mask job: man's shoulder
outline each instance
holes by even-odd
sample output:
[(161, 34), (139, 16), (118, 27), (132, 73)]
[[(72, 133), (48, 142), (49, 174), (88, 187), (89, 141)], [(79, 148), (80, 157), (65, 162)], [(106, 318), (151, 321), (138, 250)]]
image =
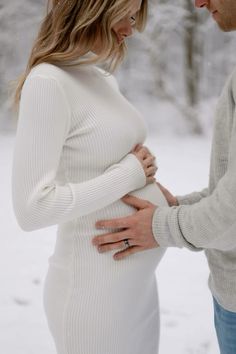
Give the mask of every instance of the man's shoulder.
[(231, 95), (229, 96), (233, 97), (235, 104), (236, 102), (236, 66), (231, 72), (228, 77), (222, 90), (221, 96), (224, 97), (226, 96), (224, 95)]

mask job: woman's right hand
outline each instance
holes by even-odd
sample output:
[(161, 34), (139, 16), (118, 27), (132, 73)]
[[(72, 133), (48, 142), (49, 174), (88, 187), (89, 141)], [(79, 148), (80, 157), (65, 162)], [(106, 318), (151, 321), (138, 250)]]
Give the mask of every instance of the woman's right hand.
[(146, 178), (147, 184), (150, 184), (156, 181), (155, 177), (154, 177), (157, 170), (158, 169), (155, 162), (155, 156), (152, 155), (148, 148), (142, 145), (138, 145), (130, 152), (133, 153), (140, 162), (142, 165)]

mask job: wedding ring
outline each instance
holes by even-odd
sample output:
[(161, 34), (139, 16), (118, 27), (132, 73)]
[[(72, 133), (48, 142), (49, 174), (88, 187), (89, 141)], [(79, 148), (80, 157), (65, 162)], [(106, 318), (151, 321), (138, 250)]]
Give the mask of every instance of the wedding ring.
[(125, 246), (128, 248), (130, 247), (129, 241), (130, 240), (126, 239), (124, 241)]

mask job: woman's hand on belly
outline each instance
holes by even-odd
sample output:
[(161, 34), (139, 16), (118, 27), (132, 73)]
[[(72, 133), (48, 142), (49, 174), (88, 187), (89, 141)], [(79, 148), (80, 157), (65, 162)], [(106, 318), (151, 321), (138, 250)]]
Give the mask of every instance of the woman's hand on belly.
[(143, 168), (144, 172), (146, 176), (146, 180), (147, 184), (150, 184), (154, 182), (155, 181), (155, 177), (154, 177), (157, 170), (158, 169), (155, 162), (155, 156), (152, 155), (148, 148), (142, 145), (138, 145), (130, 152), (133, 154), (134, 154), (141, 164)]
[[(122, 248), (123, 250), (118, 252), (113, 256), (115, 260), (120, 260), (132, 254), (142, 251), (158, 247), (159, 246), (153, 235), (152, 228), (152, 218), (157, 206), (145, 200), (139, 199), (133, 196), (127, 196), (123, 198), (124, 202), (138, 210), (136, 213), (130, 216), (122, 218), (97, 222), (96, 227), (100, 229), (118, 229), (121, 231), (106, 234), (93, 238), (93, 245), (96, 246), (101, 253)], [(127, 248), (123, 249), (125, 245)]]

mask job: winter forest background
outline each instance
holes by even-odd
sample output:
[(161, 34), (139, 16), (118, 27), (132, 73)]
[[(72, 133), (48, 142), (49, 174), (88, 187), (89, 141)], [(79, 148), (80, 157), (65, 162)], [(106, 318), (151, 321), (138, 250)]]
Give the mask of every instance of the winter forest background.
[[(142, 110), (152, 131), (161, 133), (169, 131), (178, 134), (184, 133), (205, 134), (212, 122), (213, 102), (219, 94), (225, 79), (232, 69), (236, 62), (235, 53), (236, 45), (235, 36), (229, 33), (225, 34), (219, 30), (206, 11), (195, 11), (193, 0), (151, 0), (148, 25), (146, 30), (142, 35), (138, 34), (129, 41), (129, 49), (127, 59), (117, 74), (123, 93)], [(11, 129), (13, 123), (9, 118), (9, 82), (17, 77), (25, 67), (31, 44), (45, 9), (45, 0), (34, 0), (15, 1), (0, 0), (0, 97), (0, 129)], [(164, 116), (162, 110), (163, 104), (169, 104), (169, 114)], [(154, 108), (155, 114), (150, 114), (150, 107)], [(142, 99), (140, 105), (140, 95)]]
[[(194, 0), (150, 0), (149, 20), (147, 28), (143, 34), (138, 34), (129, 40), (127, 59), (116, 74), (122, 91), (142, 112), (149, 127), (149, 136), (147, 144), (157, 156), (159, 168), (157, 178), (174, 193), (183, 194), (206, 187), (208, 176), (210, 144), (215, 105), (223, 85), (236, 62), (236, 33), (222, 33), (205, 10), (194, 10)], [(44, 13), (46, 0), (0, 0), (0, 189), (0, 321), (0, 353), (5, 354), (55, 354), (53, 343), (48, 331), (42, 305), (43, 283), (47, 268), (47, 260), (53, 251), (55, 240), (55, 227), (30, 233), (24, 233), (17, 224), (13, 212), (11, 201), (11, 168), (16, 126), (10, 106), (10, 83), (24, 70), (32, 42)], [(159, 283), (161, 311), (161, 337), (160, 354), (219, 354), (214, 331), (211, 296), (207, 286), (208, 269), (203, 252), (192, 253), (186, 250), (169, 249), (157, 270), (157, 278)]]

